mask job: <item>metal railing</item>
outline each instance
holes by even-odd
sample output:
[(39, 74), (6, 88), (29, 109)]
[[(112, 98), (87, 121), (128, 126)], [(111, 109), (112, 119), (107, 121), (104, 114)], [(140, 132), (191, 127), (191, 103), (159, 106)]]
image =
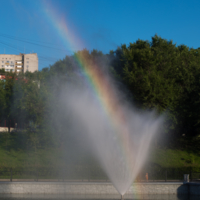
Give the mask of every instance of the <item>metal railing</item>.
[[(109, 179), (102, 169), (100, 167), (86, 166), (66, 166), (63, 168), (28, 168), (24, 169), (8, 168), (0, 169), (0, 181), (104, 181), (109, 182)], [(152, 172), (147, 170), (140, 172), (135, 180), (137, 182), (155, 182), (160, 181), (164, 182), (179, 181), (183, 181), (183, 174), (190, 174), (190, 181), (200, 181), (200, 173), (196, 172), (173, 169), (163, 169), (161, 170), (157, 170)]]

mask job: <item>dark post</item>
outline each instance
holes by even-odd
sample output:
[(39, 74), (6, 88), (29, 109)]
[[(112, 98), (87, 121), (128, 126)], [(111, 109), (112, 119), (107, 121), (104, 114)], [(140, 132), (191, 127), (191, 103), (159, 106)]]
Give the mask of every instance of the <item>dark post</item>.
[(36, 167), (36, 177), (35, 181), (38, 181), (38, 169)]
[(155, 171), (152, 171), (153, 179), (153, 183), (155, 180)]
[(10, 170), (10, 182), (12, 182), (12, 167)]
[(39, 172), (37, 168), (37, 182), (38, 180)]
[(191, 167), (190, 175), (190, 179), (192, 182), (192, 169)]
[(165, 182), (167, 182), (167, 169), (165, 172)]
[(11, 122), (11, 120), (8, 120), (8, 132), (10, 132)]
[(90, 182), (90, 171), (88, 166), (88, 179)]

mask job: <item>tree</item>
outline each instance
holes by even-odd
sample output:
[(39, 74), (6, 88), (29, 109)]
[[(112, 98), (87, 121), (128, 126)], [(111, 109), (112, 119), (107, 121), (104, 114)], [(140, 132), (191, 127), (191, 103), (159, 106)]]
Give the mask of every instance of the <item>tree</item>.
[(129, 89), (133, 95), (137, 105), (144, 109), (155, 109), (160, 113), (167, 111), (169, 113), (167, 122), (168, 126), (167, 130), (175, 130), (178, 134), (183, 133), (191, 134), (195, 132), (195, 123), (199, 123), (197, 116), (194, 111), (197, 108), (199, 96), (199, 64), (200, 59), (199, 50), (189, 48), (183, 45), (177, 47), (172, 41), (168, 41), (155, 35), (150, 43), (149, 41), (138, 40), (134, 43), (130, 43), (129, 46), (123, 45), (121, 47), (123, 54), (116, 56), (116, 61), (118, 56), (118, 60), (121, 64), (115, 62), (113, 66), (122, 78), (125, 84)]

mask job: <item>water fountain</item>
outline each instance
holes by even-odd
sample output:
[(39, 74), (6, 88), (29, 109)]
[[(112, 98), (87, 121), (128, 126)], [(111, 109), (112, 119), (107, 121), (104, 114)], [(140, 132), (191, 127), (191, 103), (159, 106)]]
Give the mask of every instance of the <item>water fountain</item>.
[(123, 199), (123, 196), (129, 188), (137, 176), (148, 154), (150, 144), (154, 136), (159, 130), (164, 118), (156, 116), (155, 112), (139, 112), (137, 111), (127, 103), (118, 105), (114, 113), (116, 116), (110, 116), (104, 108), (100, 105), (98, 100), (94, 98), (88, 90), (78, 90), (73, 88), (65, 98), (68, 108), (70, 108), (76, 119), (74, 127), (81, 123), (85, 131), (83, 134), (87, 134), (89, 142), (88, 144), (92, 144), (91, 149), (95, 156), (100, 162), (107, 175)]

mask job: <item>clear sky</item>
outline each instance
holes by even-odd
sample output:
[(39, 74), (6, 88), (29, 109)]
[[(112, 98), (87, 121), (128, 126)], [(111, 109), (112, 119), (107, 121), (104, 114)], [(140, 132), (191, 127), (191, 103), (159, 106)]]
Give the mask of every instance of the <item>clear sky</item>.
[(200, 47), (200, 0), (118, 0), (1, 0), (0, 3), (0, 54), (14, 54), (36, 52), (39, 57), (39, 70), (52, 64), (57, 60), (62, 59), (67, 55), (71, 55), (75, 51), (85, 48), (89, 50), (96, 49), (103, 51), (105, 53), (109, 53), (110, 50), (114, 50), (122, 44), (128, 44), (131, 42), (135, 42), (138, 38), (144, 40), (149, 40), (156, 34), (168, 40), (173, 40), (177, 45), (184, 44), (190, 47), (196, 48)]

